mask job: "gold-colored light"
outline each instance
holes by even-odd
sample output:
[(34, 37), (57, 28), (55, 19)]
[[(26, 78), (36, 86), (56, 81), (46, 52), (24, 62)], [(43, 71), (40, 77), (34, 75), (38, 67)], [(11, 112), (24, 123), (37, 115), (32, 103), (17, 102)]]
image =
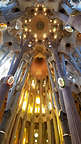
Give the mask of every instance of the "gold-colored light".
[(40, 97), (36, 97), (36, 104), (40, 104)]
[(52, 31), (50, 28), (49, 32), (51, 33)]
[(37, 139), (35, 139), (36, 144), (37, 143)]
[(43, 36), (44, 40), (47, 36), (46, 33), (44, 33)]
[(52, 110), (52, 105), (50, 101), (48, 105), (49, 110)]
[(26, 34), (24, 34), (23, 37), (26, 38)]
[(35, 42), (38, 42), (38, 39), (36, 37)]
[(36, 13), (38, 10), (38, 8), (35, 8)]
[(43, 104), (42, 106), (42, 113), (46, 114), (45, 113), (45, 108)]
[(34, 135), (35, 139), (36, 138), (38, 137), (38, 133), (36, 132)]
[(29, 22), (31, 22), (31, 19), (29, 19)]
[(26, 139), (24, 137), (23, 142), (23, 144), (27, 143), (26, 142)]
[(37, 4), (37, 8), (38, 7), (41, 5)]
[(43, 3), (42, 5), (43, 9), (45, 7)]
[(48, 13), (44, 13), (45, 17), (47, 14)]
[(28, 28), (23, 29), (27, 32), (28, 30)]
[(25, 20), (25, 23), (27, 23), (27, 20)]
[(50, 19), (51, 24), (52, 22), (52, 20)]
[(29, 29), (29, 32), (31, 32), (31, 29)]
[(44, 6), (43, 11), (46, 12), (46, 8)]
[(34, 90), (35, 88), (35, 84), (36, 86), (35, 81), (36, 80), (32, 80), (32, 81), (31, 85)]
[(38, 13), (34, 13), (35, 17), (37, 14)]
[(58, 23), (57, 22), (56, 18), (54, 21), (54, 24)]
[(34, 34), (34, 37), (37, 38), (37, 34)]
[(56, 28), (54, 26), (53, 31), (54, 32), (56, 32)]
[(35, 113), (40, 113), (40, 106), (35, 106)]
[(32, 113), (33, 112), (33, 108), (29, 103), (28, 109), (28, 113)]
[(54, 37), (54, 39), (57, 39), (57, 34), (55, 34)]
[(24, 100), (22, 107), (22, 110), (25, 111), (27, 106), (27, 100)]

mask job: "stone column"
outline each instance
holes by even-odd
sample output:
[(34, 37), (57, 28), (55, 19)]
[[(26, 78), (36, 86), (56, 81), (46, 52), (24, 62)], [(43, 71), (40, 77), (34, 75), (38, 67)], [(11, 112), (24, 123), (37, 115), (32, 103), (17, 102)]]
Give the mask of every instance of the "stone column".
[[(80, 144), (81, 142), (81, 133), (80, 135), (81, 131), (81, 123), (80, 118), (77, 112), (74, 101), (73, 99), (71, 90), (69, 86), (67, 86), (67, 83), (66, 83), (64, 88), (61, 89), (62, 91), (64, 102), (67, 115), (68, 122), (71, 136), (72, 142), (72, 144)], [(59, 58), (57, 53), (58, 52), (54, 50), (54, 56), (57, 67), (58, 72), (60, 77), (64, 78), (63, 75), (62, 69), (60, 63)]]
[(30, 135), (29, 144), (33, 144), (34, 142), (34, 122), (31, 122), (30, 131)]
[(58, 126), (56, 118), (54, 111), (52, 111), (53, 123), (55, 136), (55, 144), (60, 144), (60, 141), (58, 129), (57, 124)]
[(52, 140), (51, 139), (51, 126), (50, 119), (47, 119), (47, 126), (48, 138), (48, 143), (51, 144)]

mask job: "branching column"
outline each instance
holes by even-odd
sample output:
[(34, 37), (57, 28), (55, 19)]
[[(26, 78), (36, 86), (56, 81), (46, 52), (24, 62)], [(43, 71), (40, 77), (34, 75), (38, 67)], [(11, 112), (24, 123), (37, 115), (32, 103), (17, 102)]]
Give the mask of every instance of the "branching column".
[[(67, 86), (67, 83), (65, 87), (61, 89), (62, 91), (64, 102), (67, 115), (69, 126), (71, 136), (72, 140), (72, 144), (81, 144), (81, 123), (80, 118), (77, 112), (74, 101), (73, 99), (71, 90), (69, 86)], [(59, 76), (63, 78), (63, 74), (59, 59), (58, 55), (56, 50), (54, 50), (54, 56), (58, 71), (59, 75)]]

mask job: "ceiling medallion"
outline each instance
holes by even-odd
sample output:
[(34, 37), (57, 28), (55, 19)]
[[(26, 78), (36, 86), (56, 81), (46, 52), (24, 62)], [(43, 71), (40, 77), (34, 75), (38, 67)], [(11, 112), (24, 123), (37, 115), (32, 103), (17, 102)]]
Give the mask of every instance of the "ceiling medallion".
[(65, 86), (65, 82), (64, 79), (60, 77), (59, 79), (58, 77), (58, 85), (62, 88), (66, 87)]
[(49, 30), (51, 27), (49, 20), (47, 17), (41, 14), (34, 16), (31, 20), (30, 24), (29, 25), (29, 29), (31, 29), (31, 32), (35, 39), (36, 37), (38, 40), (42, 40), (46, 38), (48, 36), (49, 32)]

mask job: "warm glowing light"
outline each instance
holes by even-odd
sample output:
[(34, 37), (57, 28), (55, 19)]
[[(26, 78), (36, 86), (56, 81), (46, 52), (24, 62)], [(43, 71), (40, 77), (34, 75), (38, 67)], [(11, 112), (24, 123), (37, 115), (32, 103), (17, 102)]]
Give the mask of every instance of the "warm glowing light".
[(37, 34), (34, 34), (34, 37), (37, 38)]
[(28, 28), (25, 28), (26, 33), (28, 30)]
[(23, 103), (22, 108), (23, 111), (25, 111), (27, 106), (27, 101), (26, 99)]
[(35, 139), (36, 144), (37, 143), (37, 139)]
[(26, 38), (26, 34), (24, 34), (23, 37)]
[(45, 7), (43, 3), (42, 5), (43, 9)]
[(48, 139), (45, 141), (48, 142)]
[(54, 24), (58, 23), (57, 22), (57, 20), (54, 20)]
[(38, 8), (35, 8), (36, 13), (38, 10)]
[(43, 11), (46, 12), (46, 8), (44, 6)]
[(50, 28), (49, 32), (51, 33), (52, 31)]
[(39, 113), (40, 111), (40, 107), (39, 106), (35, 106), (35, 113)]
[(46, 33), (44, 33), (43, 36), (44, 40), (47, 36)]
[(35, 81), (36, 80), (32, 80), (32, 81), (31, 85), (34, 90), (35, 88), (35, 84), (36, 86)]
[(27, 23), (27, 20), (25, 20), (25, 23)]
[(37, 14), (38, 13), (34, 13), (35, 17)]
[(34, 135), (35, 139), (36, 138), (38, 137), (38, 133), (36, 132)]
[(26, 142), (26, 139), (24, 137), (23, 142), (23, 144), (27, 143)]
[(37, 107), (35, 107), (35, 113), (37, 113)]
[(28, 109), (28, 113), (32, 113), (33, 112), (33, 108), (29, 103)]
[(56, 32), (56, 28), (54, 26), (53, 31), (54, 32)]
[(29, 29), (29, 32), (31, 32), (31, 29)]
[(40, 97), (36, 97), (36, 104), (40, 104)]
[(36, 37), (35, 42), (38, 42), (38, 39)]
[(52, 20), (49, 21), (52, 22)]
[(52, 105), (50, 101), (48, 105), (49, 110), (52, 110)]
[(45, 108), (43, 104), (42, 107), (42, 113), (45, 113)]
[(29, 22), (31, 22), (31, 19), (29, 19)]
[(55, 34), (54, 37), (54, 39), (57, 39), (57, 34)]
[(37, 4), (37, 8), (38, 7), (41, 5)]
[(48, 13), (43, 14), (46, 16), (47, 14)]

